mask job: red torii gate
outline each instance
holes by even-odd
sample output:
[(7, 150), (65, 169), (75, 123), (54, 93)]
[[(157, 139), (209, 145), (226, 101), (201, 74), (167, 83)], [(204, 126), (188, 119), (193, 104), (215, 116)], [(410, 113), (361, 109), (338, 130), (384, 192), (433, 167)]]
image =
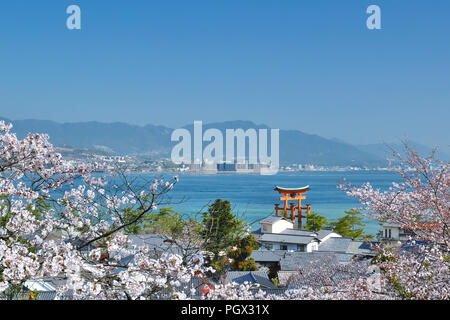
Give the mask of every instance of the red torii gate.
[[(274, 190), (279, 192), (282, 196), (280, 200), (284, 201), (284, 207), (280, 208), (280, 204), (275, 204), (276, 217), (278, 214), (280, 209), (284, 211), (283, 217), (287, 218), (289, 209), (290, 213), (291, 219), (294, 224), (295, 229), (296, 210), (298, 214), (298, 229), (302, 229), (302, 218), (305, 218), (305, 216), (302, 216), (302, 209), (305, 209), (308, 216), (310, 214), (310, 210), (311, 206), (308, 203), (305, 208), (301, 206), (301, 201), (306, 199), (305, 193), (310, 189), (309, 185), (304, 187), (298, 188), (284, 188), (276, 186)], [(298, 201), (297, 207), (294, 203), (290, 203), (290, 205), (288, 208), (288, 201)]]

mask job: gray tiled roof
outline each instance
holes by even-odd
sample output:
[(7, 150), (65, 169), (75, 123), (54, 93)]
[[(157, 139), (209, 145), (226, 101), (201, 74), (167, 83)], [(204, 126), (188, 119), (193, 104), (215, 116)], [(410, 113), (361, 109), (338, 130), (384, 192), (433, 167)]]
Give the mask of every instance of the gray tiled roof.
[(323, 229), (317, 232), (317, 237), (320, 239), (322, 239), (329, 235), (329, 234), (335, 232), (331, 229)]
[(343, 253), (347, 252), (347, 250), (349, 246), (352, 241), (353, 240), (349, 238), (338, 237), (334, 238), (329, 238), (329, 239), (325, 241), (320, 243), (318, 249), (319, 251), (330, 252), (343, 252)]
[[(55, 300), (57, 293), (56, 291), (45, 291), (43, 292), (39, 292), (35, 298), (33, 299), (36, 300)], [(20, 293), (14, 297), (14, 300), (29, 300), (30, 298), (30, 292), (22, 292)], [(73, 296), (69, 293), (68, 293), (60, 297), (59, 300), (71, 300)]]
[(291, 271), (298, 270), (313, 262), (321, 260), (328, 257), (331, 259), (330, 262), (336, 263), (338, 262), (335, 254), (327, 252), (289, 252), (285, 255), (284, 259), (280, 260), (280, 270), (285, 271)]
[(135, 245), (139, 247), (140, 246), (148, 246), (151, 248), (158, 248), (165, 247), (168, 245), (164, 242), (169, 239), (165, 237), (160, 235), (150, 234), (144, 234), (142, 235), (130, 235), (129, 234), (128, 239), (130, 242), (129, 246), (131, 246)]
[(347, 263), (351, 261), (354, 255), (349, 253), (338, 253), (335, 255), (337, 263)]
[(295, 244), (308, 244), (316, 238), (309, 236), (300, 236), (281, 234), (263, 234), (259, 239), (259, 241), (264, 242), (286, 243)]
[(285, 250), (254, 250), (252, 253), (251, 258), (252, 258), (257, 262), (279, 262), (284, 256), (286, 252)]
[(269, 223), (271, 224), (283, 219), (283, 217), (271, 216), (270, 217), (264, 218), (264, 219), (259, 222), (261, 223)]
[(334, 262), (341, 263), (346, 263), (350, 261), (353, 257), (353, 253), (345, 253), (323, 252), (314, 251), (312, 252), (304, 252), (294, 251), (294, 252), (283, 250), (257, 250), (252, 252), (251, 258), (252, 258), (257, 262), (278, 262), (286, 268), (281, 270), (298, 270), (297, 267), (305, 263), (320, 260), (326, 257), (331, 257)]
[(180, 246), (184, 246), (184, 249), (189, 249), (189, 245), (186, 245), (179, 242), (177, 246), (174, 242), (172, 242), (170, 238), (162, 235), (154, 234), (144, 234), (140, 235), (129, 235), (128, 238), (129, 241), (128, 248), (132, 249), (135, 245), (137, 249), (142, 246), (148, 246), (149, 250), (155, 253), (160, 253), (164, 252), (177, 254), (181, 254), (183, 250)]
[(375, 255), (375, 251), (371, 249), (371, 244), (368, 242), (354, 240), (347, 238), (341, 237), (339, 238), (331, 238), (319, 244), (318, 250), (322, 252), (327, 252), (344, 253), (356, 255)]
[(227, 279), (230, 283), (235, 282), (241, 284), (245, 282), (259, 284), (261, 288), (275, 289), (277, 288), (274, 284), (268, 277), (266, 273), (261, 271), (230, 271), (226, 273)]
[(315, 237), (318, 235), (315, 232), (306, 230), (290, 229), (285, 229), (287, 230), (283, 230), (280, 234), (292, 235), (299, 236), (306, 236)]
[(376, 251), (372, 249), (371, 248), (371, 244), (370, 242), (360, 241), (352, 241), (349, 245), (348, 250), (347, 248), (347, 253), (351, 253), (355, 255), (363, 255), (374, 256), (376, 255)]
[(382, 226), (385, 227), (394, 227), (399, 228), (402, 226), (398, 223), (396, 223), (391, 221), (387, 221), (383, 223)]

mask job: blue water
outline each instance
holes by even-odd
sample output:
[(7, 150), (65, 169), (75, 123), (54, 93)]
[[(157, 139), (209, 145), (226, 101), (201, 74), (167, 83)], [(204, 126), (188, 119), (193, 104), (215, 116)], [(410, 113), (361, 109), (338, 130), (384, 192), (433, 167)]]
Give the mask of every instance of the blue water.
[[(276, 185), (283, 187), (298, 187), (310, 185), (311, 190), (306, 193), (307, 200), (303, 200), (302, 205), (307, 203), (311, 204), (311, 209), (321, 215), (325, 216), (331, 222), (344, 215), (344, 211), (361, 206), (357, 200), (349, 197), (342, 191), (336, 188), (338, 184), (344, 180), (355, 185), (360, 185), (368, 181), (376, 188), (386, 190), (391, 186), (393, 181), (400, 182), (399, 176), (392, 172), (380, 171), (350, 171), (348, 172), (304, 172), (282, 173), (273, 176), (225, 174), (209, 175), (195, 175), (181, 174), (179, 181), (170, 193), (171, 206), (185, 217), (194, 217), (199, 218), (201, 212), (205, 211), (208, 204), (219, 198), (231, 201), (234, 214), (250, 223), (253, 231), (259, 228), (258, 221), (267, 216), (274, 215), (274, 204), (279, 202), (279, 193), (273, 190)], [(380, 227), (378, 222), (365, 219), (365, 232), (372, 234), (376, 234)]]

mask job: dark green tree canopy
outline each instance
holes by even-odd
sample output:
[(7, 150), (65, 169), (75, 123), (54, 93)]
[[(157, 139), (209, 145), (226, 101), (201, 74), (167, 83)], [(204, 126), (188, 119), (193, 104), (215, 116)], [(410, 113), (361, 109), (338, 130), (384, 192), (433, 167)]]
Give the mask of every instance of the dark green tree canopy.
[(226, 200), (217, 199), (213, 204), (209, 205), (208, 210), (202, 214), (202, 229), (201, 234), (205, 241), (205, 249), (215, 254), (225, 250), (232, 246), (234, 246), (236, 237), (242, 236), (245, 231), (245, 226), (242, 220), (236, 218), (231, 211), (231, 203)]
[(322, 229), (328, 225), (328, 221), (327, 221), (326, 217), (320, 215), (314, 212), (313, 212), (308, 215), (307, 216), (307, 222), (305, 226), (305, 230), (313, 231), (316, 232)]
[(364, 234), (364, 228), (358, 228), (358, 226), (362, 227), (366, 225), (362, 221), (363, 219), (360, 212), (352, 209), (353, 210), (345, 211), (346, 215), (338, 219), (337, 222), (333, 222), (329, 223), (329, 227), (333, 228), (335, 232), (336, 232), (345, 237), (356, 239), (370, 238), (374, 236)]

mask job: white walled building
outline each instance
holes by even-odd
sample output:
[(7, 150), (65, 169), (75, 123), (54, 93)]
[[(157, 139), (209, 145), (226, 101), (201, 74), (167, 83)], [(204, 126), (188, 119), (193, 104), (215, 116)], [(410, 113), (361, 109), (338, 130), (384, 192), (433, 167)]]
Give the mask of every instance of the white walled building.
[(383, 232), (382, 238), (384, 239), (391, 240), (400, 240), (400, 226), (399, 224), (384, 222), (382, 228), (383, 228), (382, 232)]
[(286, 219), (282, 217), (272, 217), (274, 216), (263, 219), (264, 220), (260, 221), (261, 229), (261, 233), (279, 233), (287, 229), (293, 229), (294, 225), (291, 220)]
[(391, 222), (384, 222), (382, 226), (382, 235), (381, 240), (385, 245), (394, 246), (398, 246), (407, 241), (414, 235), (411, 231), (402, 228), (400, 224), (395, 223)]
[(325, 229), (318, 232), (294, 229), (294, 225), (292, 221), (281, 217), (270, 217), (260, 221), (261, 229), (261, 235), (258, 240), (263, 248), (267, 250), (282, 250), (306, 252), (311, 252), (319, 250), (319, 244), (333, 237), (342, 237), (331, 230)]

